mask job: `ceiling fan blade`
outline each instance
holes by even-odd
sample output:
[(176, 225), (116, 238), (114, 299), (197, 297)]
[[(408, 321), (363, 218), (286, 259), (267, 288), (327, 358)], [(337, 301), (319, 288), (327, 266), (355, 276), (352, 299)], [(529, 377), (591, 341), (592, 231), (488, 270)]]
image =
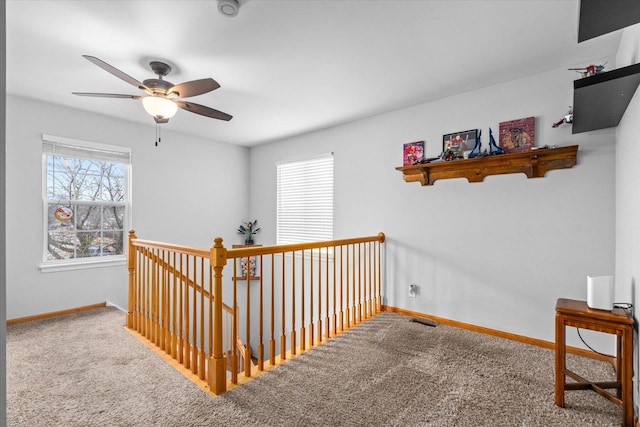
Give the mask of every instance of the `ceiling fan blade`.
[(190, 102), (182, 101), (174, 101), (179, 107), (187, 111), (216, 119), (228, 121), (232, 119), (232, 116), (223, 112), (198, 104)]
[(151, 93), (150, 89), (148, 88), (142, 83), (134, 78), (103, 61), (93, 56), (87, 55), (81, 55), (86, 59), (96, 65), (113, 75), (138, 88), (148, 93)]
[(76, 92), (72, 92), (72, 94), (80, 96), (98, 97), (113, 98), (118, 98), (137, 99), (141, 99), (144, 97), (135, 95), (120, 94), (100, 93), (92, 93)]
[(185, 98), (200, 95), (212, 91), (220, 87), (220, 86), (212, 77), (203, 79), (186, 82), (173, 86), (167, 95), (170, 97)]

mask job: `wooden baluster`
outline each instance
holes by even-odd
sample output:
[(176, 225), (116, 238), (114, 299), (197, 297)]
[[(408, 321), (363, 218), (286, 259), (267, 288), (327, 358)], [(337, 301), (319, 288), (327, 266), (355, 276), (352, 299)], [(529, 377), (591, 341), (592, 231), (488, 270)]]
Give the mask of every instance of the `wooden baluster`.
[(321, 278), (322, 268), (322, 260), (321, 251), (322, 250), (318, 249), (318, 295), (318, 300), (317, 329), (318, 343), (322, 343), (323, 339), (322, 326), (322, 282)]
[(314, 326), (313, 319), (314, 315), (313, 310), (314, 303), (313, 298), (313, 249), (310, 249), (310, 263), (309, 261), (310, 269), (310, 286), (309, 295), (310, 301), (309, 305), (310, 309), (309, 330), (309, 336), (310, 348), (313, 348), (315, 344), (314, 335)]
[(145, 251), (145, 248), (140, 248), (139, 257), (140, 279), (140, 291), (141, 295), (140, 300), (140, 312), (139, 331), (141, 335), (146, 336), (147, 324), (147, 298), (149, 282), (147, 272), (147, 259)]
[(184, 364), (185, 360), (184, 355), (184, 339), (185, 335), (184, 330), (184, 323), (185, 291), (184, 277), (183, 260), (183, 254), (180, 254), (179, 259), (179, 267), (180, 274), (179, 281), (179, 302), (178, 325), (178, 351), (177, 349), (179, 363)]
[(251, 275), (250, 260), (247, 256), (246, 265), (246, 304), (245, 308), (246, 314), (246, 321), (245, 325), (246, 333), (246, 338), (244, 356), (244, 360), (245, 364), (244, 368), (246, 377), (251, 377), (251, 341), (250, 337), (251, 325), (251, 306), (250, 301), (251, 291), (250, 293)]
[[(233, 311), (234, 313), (232, 325), (231, 350), (231, 368), (232, 366), (231, 380), (233, 384), (237, 384), (238, 364), (238, 351), (237, 347), (238, 333), (238, 318), (239, 316), (237, 302), (237, 281), (233, 279)], [(237, 277), (237, 263), (234, 259), (234, 264), (233, 278)]]
[(337, 309), (337, 304), (336, 306), (337, 298), (337, 291), (336, 270), (337, 266), (336, 265), (336, 246), (333, 246), (333, 275), (333, 314), (332, 318), (333, 324), (333, 334), (334, 336), (338, 334)]
[(198, 347), (199, 362), (198, 367), (198, 375), (201, 380), (205, 379), (205, 348), (205, 279), (204, 258), (199, 257), (200, 261), (200, 341)]
[(305, 317), (305, 262), (305, 252), (303, 249), (301, 252), (301, 316), (300, 339), (300, 344), (301, 352), (304, 352), (306, 349), (306, 340)]
[(327, 339), (331, 337), (330, 328), (330, 323), (329, 314), (330, 310), (329, 303), (329, 287), (330, 289), (329, 280), (329, 249), (328, 246), (325, 250), (325, 300), (324, 298), (325, 304), (325, 331)]
[(275, 256), (272, 252), (271, 257), (271, 296), (270, 319), (270, 340), (269, 344), (270, 348), (270, 363), (272, 366), (276, 364), (275, 357), (275, 276), (274, 278), (275, 270)]
[(380, 240), (377, 244), (378, 249), (377, 272), (377, 283), (378, 287), (377, 291), (378, 305), (378, 311), (381, 312), (382, 310), (381, 285), (381, 268), (382, 270), (381, 263), (382, 259), (381, 258), (382, 243), (384, 243), (385, 239), (385, 235), (379, 232)]
[(147, 329), (148, 339), (152, 342), (154, 342), (154, 311), (155, 307), (154, 306), (155, 284), (154, 280), (155, 276), (155, 267), (153, 253), (153, 249), (147, 250), (147, 261), (146, 259), (148, 274), (147, 280), (148, 280), (147, 288), (148, 296), (147, 306), (148, 316)]
[(376, 292), (376, 281), (375, 277), (376, 265), (376, 242), (372, 242), (370, 251), (371, 253), (370, 269), (372, 294), (372, 313), (376, 316), (378, 313), (377, 307)]
[(171, 270), (169, 261), (172, 254), (168, 251), (163, 251), (163, 260), (162, 264), (164, 269), (164, 274), (162, 275), (164, 278), (164, 294), (162, 310), (164, 314), (163, 328), (164, 338), (164, 351), (171, 356), (171, 275)]
[(264, 320), (263, 315), (264, 315), (263, 310), (264, 305), (263, 294), (263, 257), (264, 256), (260, 255), (260, 269), (259, 276), (260, 276), (259, 283), (259, 298), (260, 302), (259, 309), (259, 333), (258, 356), (258, 370), (263, 371), (264, 369), (264, 355), (263, 332), (263, 324)]
[(371, 283), (370, 278), (371, 274), (370, 270), (371, 266), (370, 253), (370, 242), (365, 242), (364, 247), (365, 261), (364, 276), (365, 292), (366, 296), (365, 313), (367, 319), (373, 316), (372, 309), (372, 303)]
[(153, 325), (153, 329), (152, 333), (153, 337), (153, 341), (156, 346), (160, 346), (160, 309), (159, 311), (160, 303), (160, 289), (159, 264), (158, 260), (159, 256), (159, 249), (156, 249), (153, 255)]
[(234, 319), (235, 329), (236, 333), (234, 335), (233, 340), (236, 344), (236, 349), (235, 366), (234, 371), (236, 372), (235, 377), (236, 385), (237, 383), (237, 374), (240, 369), (241, 365), (241, 359), (244, 353), (244, 347), (241, 352), (239, 345), (241, 343), (239, 339), (239, 326), (240, 310), (238, 305), (236, 303), (235, 310), (235, 314)]
[(153, 341), (157, 347), (161, 344), (159, 339), (160, 333), (159, 292), (159, 283), (160, 285), (159, 271), (158, 254), (160, 250), (155, 248), (153, 255), (153, 305), (152, 311), (153, 313), (153, 328), (152, 333)]
[(164, 337), (162, 334), (162, 299), (164, 298), (163, 291), (162, 293), (164, 284), (162, 281), (163, 277), (162, 264), (162, 250), (158, 249), (158, 252), (156, 256), (156, 282), (157, 280), (156, 289), (157, 292), (156, 297), (156, 311), (158, 318), (156, 325), (156, 345), (163, 351), (162, 345), (164, 341)]
[(197, 261), (196, 256), (193, 256), (193, 278), (191, 282), (192, 286), (192, 302), (191, 306), (192, 314), (192, 331), (191, 354), (191, 372), (196, 375), (198, 371), (198, 364), (197, 341), (198, 333), (197, 310)]
[(151, 312), (150, 308), (151, 294), (151, 285), (150, 264), (149, 251), (145, 249), (144, 260), (144, 272), (145, 276), (144, 287), (144, 325), (143, 327), (144, 331), (144, 335), (147, 339), (151, 339)]
[(146, 333), (148, 339), (153, 343), (153, 289), (154, 291), (153, 282), (153, 255), (151, 250), (148, 250), (147, 253), (146, 265), (147, 273), (147, 322)]
[(177, 349), (178, 344), (177, 339), (178, 334), (177, 323), (177, 311), (178, 307), (177, 302), (178, 299), (177, 276), (178, 273), (176, 265), (176, 253), (174, 250), (172, 253), (172, 298), (171, 319), (172, 317), (171, 336), (171, 357), (177, 360), (178, 356)]
[(161, 347), (166, 353), (170, 354), (170, 329), (169, 318), (170, 296), (169, 287), (170, 289), (170, 283), (168, 275), (169, 271), (167, 267), (167, 260), (168, 252), (164, 249), (162, 252), (161, 266), (162, 278), (162, 306), (161, 310), (162, 314), (162, 338)]
[(146, 336), (149, 341), (153, 342), (153, 263), (152, 250), (148, 250), (146, 256), (145, 266), (147, 271), (147, 283), (146, 287), (147, 293), (147, 299), (146, 303), (147, 305), (146, 312), (147, 310), (146, 332)]
[(189, 255), (185, 254), (184, 287), (184, 319), (185, 323), (184, 326), (185, 330), (184, 355), (184, 365), (186, 369), (190, 369), (191, 365), (190, 348), (191, 348), (190, 335), (191, 331), (190, 326), (190, 287), (189, 283), (190, 259)]
[(231, 331), (232, 321), (230, 312), (225, 311), (224, 329), (223, 344), (223, 352), (224, 356), (227, 361), (225, 369), (231, 370), (229, 366), (230, 356), (231, 350)]
[(352, 260), (351, 271), (352, 275), (351, 286), (352, 299), (351, 318), (351, 326), (356, 326), (356, 297), (355, 264), (355, 244), (351, 244), (352, 253), (352, 257), (351, 262)]
[(346, 272), (345, 277), (346, 281), (345, 286), (346, 293), (345, 312), (347, 328), (351, 328), (350, 303), (350, 265), (349, 260), (350, 262), (349, 251), (349, 244), (346, 247), (346, 256), (345, 260)]
[(343, 280), (343, 245), (340, 245), (340, 255), (339, 259), (340, 267), (340, 282), (339, 286), (340, 296), (339, 302), (340, 306), (339, 308), (340, 318), (340, 331), (344, 331), (344, 312), (343, 289), (344, 285)]
[(363, 286), (364, 302), (363, 306), (364, 318), (367, 319), (371, 316), (370, 303), (370, 291), (368, 277), (369, 277), (367, 273), (369, 264), (368, 261), (368, 241), (363, 244), (364, 257), (363, 258)]
[(367, 316), (367, 298), (366, 275), (366, 243), (359, 243), (359, 278), (361, 293), (361, 313), (360, 322), (366, 320)]
[(157, 255), (158, 283), (158, 341), (159, 341), (158, 345), (162, 351), (165, 347), (164, 320), (164, 300), (165, 296), (164, 287), (165, 284), (164, 279), (164, 271), (163, 262), (164, 250), (159, 250)]
[(158, 249), (155, 257), (156, 265), (156, 278), (157, 282), (156, 289), (156, 310), (157, 314), (156, 331), (156, 345), (162, 350), (164, 350), (163, 320), (163, 297), (164, 299), (163, 291), (164, 281), (162, 263), (162, 258), (163, 250)]
[(147, 250), (145, 254), (145, 271), (146, 275), (145, 288), (146, 295), (145, 296), (145, 337), (150, 341), (152, 341), (152, 292), (153, 288), (152, 275), (152, 264), (151, 266), (152, 259), (151, 254), (151, 250)]
[(148, 293), (147, 310), (148, 314), (147, 329), (147, 338), (153, 343), (154, 337), (154, 294), (155, 290), (154, 285), (154, 271), (153, 250), (149, 250), (147, 253), (148, 286), (147, 284)]
[(142, 297), (142, 293), (143, 266), (141, 259), (141, 255), (139, 247), (135, 247), (136, 257), (136, 268), (135, 266), (136, 272), (136, 315), (134, 321), (135, 330), (140, 333), (142, 329), (143, 303)]
[(371, 242), (367, 242), (368, 253), (367, 257), (368, 261), (368, 266), (367, 283), (369, 288), (368, 295), (368, 317), (372, 317), (374, 313), (373, 294), (372, 283), (371, 276), (372, 278), (371, 265)]
[[(296, 284), (295, 277), (295, 263), (296, 265), (295, 256), (295, 251), (292, 251), (292, 281), (291, 290), (292, 288), (291, 299), (292, 303), (291, 304), (291, 340), (290, 338), (291, 355), (293, 358), (296, 354), (296, 340), (295, 315), (296, 311), (295, 296), (295, 288)], [(283, 277), (285, 272), (283, 270)], [(284, 252), (283, 255), (284, 258)]]
[(282, 257), (282, 267), (281, 271), (282, 283), (281, 304), (282, 308), (281, 317), (281, 326), (282, 328), (280, 340), (280, 353), (281, 361), (286, 360), (286, 332), (285, 305), (286, 307), (285, 300), (285, 257), (283, 252)]
[(363, 294), (362, 271), (362, 244), (358, 242), (358, 289), (359, 293), (358, 306), (359, 322), (363, 322), (363, 309), (364, 305)]
[(214, 298), (213, 277), (213, 267), (209, 261), (208, 271), (209, 281), (209, 292), (208, 303), (209, 307), (208, 324), (208, 351), (207, 353), (209, 357), (213, 357), (213, 341), (214, 321), (213, 302)]

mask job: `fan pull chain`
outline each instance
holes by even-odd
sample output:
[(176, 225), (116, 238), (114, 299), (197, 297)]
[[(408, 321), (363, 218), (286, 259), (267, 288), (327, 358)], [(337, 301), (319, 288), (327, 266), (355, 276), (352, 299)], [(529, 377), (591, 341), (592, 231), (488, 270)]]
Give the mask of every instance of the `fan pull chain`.
[(156, 126), (156, 137), (155, 146), (157, 147), (159, 142), (161, 142), (161, 133), (160, 124), (157, 123)]

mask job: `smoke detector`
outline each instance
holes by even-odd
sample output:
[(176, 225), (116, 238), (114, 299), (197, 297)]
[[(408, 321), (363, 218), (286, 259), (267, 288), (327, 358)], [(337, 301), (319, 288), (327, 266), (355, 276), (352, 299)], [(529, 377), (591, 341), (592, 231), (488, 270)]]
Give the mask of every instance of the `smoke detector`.
[(237, 0), (218, 0), (218, 10), (223, 16), (230, 17), (234, 17), (238, 15), (239, 11), (239, 4)]

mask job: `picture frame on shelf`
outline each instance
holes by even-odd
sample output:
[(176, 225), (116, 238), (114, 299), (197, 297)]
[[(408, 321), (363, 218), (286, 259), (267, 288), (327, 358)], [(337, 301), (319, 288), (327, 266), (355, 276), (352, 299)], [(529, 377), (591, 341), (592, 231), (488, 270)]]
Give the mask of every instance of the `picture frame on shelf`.
[[(234, 281), (248, 281), (261, 279), (258, 275), (260, 270), (260, 261), (257, 256), (248, 256), (235, 260), (236, 266), (234, 270), (235, 275), (233, 278)], [(248, 247), (263, 246), (258, 244), (234, 244), (231, 248), (246, 248)]]
[(450, 149), (454, 158), (464, 158), (464, 153), (473, 149), (476, 143), (478, 136), (478, 128), (464, 131), (445, 134), (443, 136), (442, 152), (445, 152)]
[(407, 166), (415, 164), (422, 163), (425, 159), (424, 155), (425, 151), (425, 141), (417, 141), (415, 142), (405, 143), (403, 146), (403, 166)]
[(242, 277), (256, 277), (256, 256), (246, 257), (241, 259), (241, 269)]
[(535, 116), (502, 122), (499, 125), (499, 139), (498, 143), (505, 153), (515, 153), (529, 151), (534, 147), (535, 133)]

